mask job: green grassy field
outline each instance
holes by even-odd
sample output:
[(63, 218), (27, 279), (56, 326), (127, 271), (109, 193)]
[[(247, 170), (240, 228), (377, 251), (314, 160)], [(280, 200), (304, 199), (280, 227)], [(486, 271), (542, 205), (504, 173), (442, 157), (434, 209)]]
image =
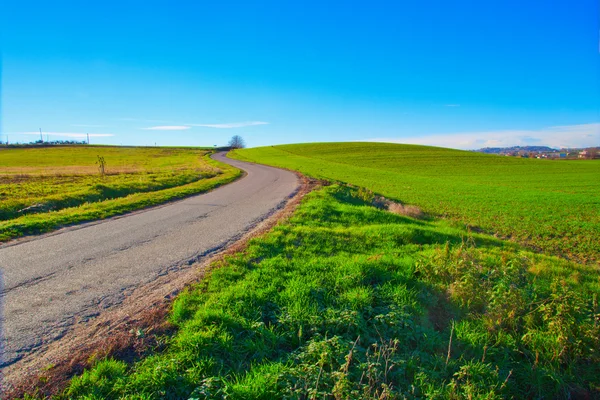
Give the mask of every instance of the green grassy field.
[(161, 399), (166, 398), (292, 399), (501, 398), (590, 398), (600, 395), (600, 318), (598, 269), (521, 249), (517, 244), (462, 229), (445, 221), (417, 220), (373, 207), (369, 193), (335, 184), (308, 195), (291, 220), (262, 237), (253, 240), (245, 252), (225, 259), (201, 284), (177, 297), (170, 318), (177, 328), (176, 335), (159, 339), (165, 348), (131, 364), (111, 359), (98, 361), (56, 398), (102, 399), (107, 398)]
[[(91, 146), (59, 146), (39, 148), (0, 148), (0, 240), (6, 240), (27, 234), (46, 232), (61, 226), (108, 217), (204, 191), (234, 179), (241, 173), (234, 168), (216, 162), (208, 158), (209, 150), (189, 148), (159, 148)], [(106, 173), (100, 174), (98, 156), (104, 157)]]
[(321, 143), (265, 147), (239, 150), (234, 153), (234, 158), (277, 166), (300, 171), (310, 176), (348, 183), (367, 188), (387, 197), (418, 206), (431, 215), (446, 217), (464, 225), (513, 239), (541, 251), (584, 262), (600, 262), (600, 160), (543, 160), (506, 157), (432, 147), (376, 143)]
[[(236, 151), (236, 157), (299, 170), (313, 176), (357, 185), (334, 184), (309, 194), (291, 218), (262, 237), (253, 239), (245, 251), (223, 259), (202, 282), (176, 297), (169, 317), (175, 333), (157, 338), (159, 346), (137, 361), (98, 359), (55, 398), (95, 399), (114, 398), (347, 399), (456, 398), (600, 398), (600, 272), (597, 264), (568, 261), (564, 256), (583, 261), (598, 261), (598, 163), (525, 160), (415, 146), (350, 143), (282, 146)], [(384, 210), (373, 192), (422, 207), (427, 213), (448, 217), (416, 219)], [(472, 227), (516, 238), (510, 242)]]

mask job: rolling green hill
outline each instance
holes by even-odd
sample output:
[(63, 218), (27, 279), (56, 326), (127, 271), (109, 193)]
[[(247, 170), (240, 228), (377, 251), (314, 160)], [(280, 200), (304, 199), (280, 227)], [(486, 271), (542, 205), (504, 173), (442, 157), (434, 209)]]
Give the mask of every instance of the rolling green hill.
[(545, 160), (513, 158), (440, 148), (422, 146), (378, 143), (317, 143), (266, 147), (238, 150), (233, 154), (235, 158), (297, 170), (313, 177), (329, 179), (368, 188), (381, 195), (406, 203), (417, 205), (429, 214), (445, 217), (473, 228), (516, 240), (535, 249), (584, 262), (599, 262), (600, 256), (600, 160)]
[[(222, 261), (205, 280), (176, 298), (170, 317), (176, 333), (157, 340), (164, 345), (134, 363), (100, 358), (56, 398), (101, 399), (105, 398), (360, 399), (476, 398), (481, 399), (522, 398), (594, 398), (600, 394), (600, 320), (598, 271), (596, 267), (580, 265), (559, 258), (536, 254), (487, 235), (471, 233), (441, 221), (423, 221), (375, 208), (364, 191), (333, 184), (308, 195), (292, 218), (264, 236), (252, 240), (246, 250)], [(142, 329), (137, 342), (143, 343), (146, 331)]]

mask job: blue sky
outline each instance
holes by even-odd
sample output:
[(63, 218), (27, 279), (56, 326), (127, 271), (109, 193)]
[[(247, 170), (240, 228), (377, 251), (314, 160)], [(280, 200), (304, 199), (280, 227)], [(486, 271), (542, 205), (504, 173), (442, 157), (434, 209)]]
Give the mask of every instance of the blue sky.
[(370, 140), (427, 144), (459, 148), (520, 145), (581, 146), (600, 145), (600, 95), (598, 3), (594, 0), (536, 1), (354, 1), (320, 2), (256, 1), (118, 1), (54, 1), (4, 2), (0, 16), (2, 63), (0, 141), (31, 141), (40, 127), (52, 139), (80, 138), (89, 132), (92, 143), (135, 145), (224, 145), (232, 135), (241, 135), (250, 146), (303, 142)]

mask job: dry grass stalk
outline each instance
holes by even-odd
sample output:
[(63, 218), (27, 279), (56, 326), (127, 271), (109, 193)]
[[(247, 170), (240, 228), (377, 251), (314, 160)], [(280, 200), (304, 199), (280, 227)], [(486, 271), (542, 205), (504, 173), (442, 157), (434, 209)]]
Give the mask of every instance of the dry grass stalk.
[(418, 207), (413, 205), (406, 205), (394, 202), (390, 202), (388, 206), (388, 211), (392, 212), (392, 213), (406, 216), (417, 219), (424, 219), (425, 215), (422, 210)]
[(424, 219), (426, 215), (420, 208), (414, 205), (408, 205), (393, 201), (381, 196), (376, 196), (372, 202), (374, 206), (388, 211), (395, 214), (402, 215), (417, 219)]

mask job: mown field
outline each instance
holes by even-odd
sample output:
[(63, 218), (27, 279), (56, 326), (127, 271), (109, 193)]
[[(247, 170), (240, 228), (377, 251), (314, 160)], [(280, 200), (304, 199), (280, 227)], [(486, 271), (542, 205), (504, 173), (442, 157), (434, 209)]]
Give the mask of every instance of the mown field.
[(598, 269), (520, 248), (517, 244), (467, 230), (444, 221), (418, 220), (374, 207), (370, 192), (333, 184), (308, 196), (292, 218), (266, 235), (253, 240), (246, 251), (225, 259), (207, 280), (176, 298), (170, 317), (177, 330), (174, 335), (160, 338), (163, 348), (132, 364), (112, 359), (97, 361), (56, 398), (102, 399), (106, 398), (169, 399), (190, 398), (269, 399), (524, 398), (592, 398), (600, 395), (600, 318)]
[(321, 143), (265, 147), (239, 150), (234, 153), (234, 158), (277, 166), (300, 171), (310, 176), (338, 181), (368, 188), (381, 195), (406, 203), (415, 204), (431, 215), (444, 217), (473, 228), (506, 237), (544, 252), (583, 262), (599, 263), (600, 257), (600, 160), (543, 160), (496, 156), (448, 149), (421, 146), (377, 143)]
[[(208, 158), (209, 150), (186, 148), (162, 148), (87, 146), (56, 146), (58, 147), (0, 148), (0, 240), (7, 240), (24, 235), (45, 232), (70, 224), (108, 217), (207, 190), (235, 179), (241, 173), (234, 168), (216, 162)], [(99, 156), (104, 159), (104, 174), (100, 169)]]

